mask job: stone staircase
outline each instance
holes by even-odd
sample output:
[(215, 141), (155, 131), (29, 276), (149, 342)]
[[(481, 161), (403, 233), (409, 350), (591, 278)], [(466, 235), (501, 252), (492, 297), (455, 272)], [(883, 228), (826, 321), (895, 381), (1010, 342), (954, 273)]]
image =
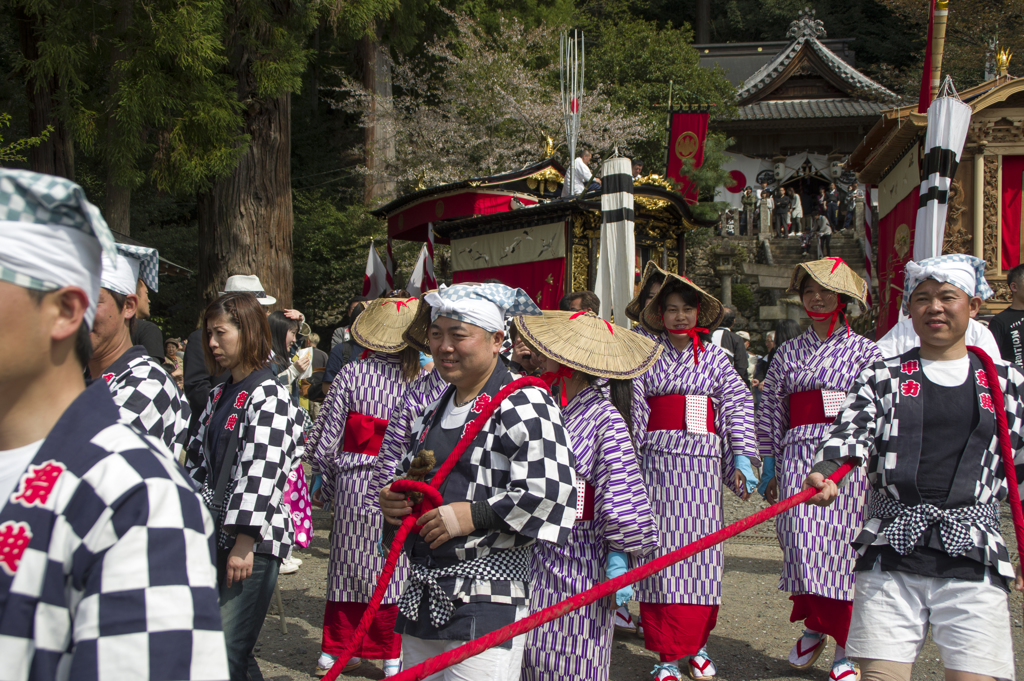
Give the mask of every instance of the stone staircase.
[[(741, 268), (741, 281), (756, 283), (761, 289), (769, 289), (777, 292), (777, 303), (772, 306), (760, 306), (759, 318), (764, 321), (792, 318), (805, 324), (809, 322), (797, 296), (784, 293), (789, 285), (794, 265), (818, 258), (814, 244), (809, 255), (801, 255), (801, 243), (798, 237), (772, 239), (769, 243), (773, 264), (744, 263)], [(831, 241), (831, 255), (842, 259), (862, 277), (866, 276), (863, 252), (860, 242), (851, 231), (834, 234)], [(763, 249), (763, 245), (755, 243), (748, 246)], [(746, 246), (752, 239), (740, 237)]]

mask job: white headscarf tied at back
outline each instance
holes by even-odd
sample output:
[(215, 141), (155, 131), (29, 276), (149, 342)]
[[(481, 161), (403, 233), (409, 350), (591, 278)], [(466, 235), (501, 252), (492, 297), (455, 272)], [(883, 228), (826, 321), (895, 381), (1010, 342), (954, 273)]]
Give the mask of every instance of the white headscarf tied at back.
[(962, 290), (972, 297), (988, 298), (994, 294), (983, 275), (987, 263), (982, 259), (964, 254), (949, 254), (922, 260), (918, 262), (911, 261), (906, 264), (903, 299), (903, 313), (909, 315), (909, 303), (912, 292), (924, 281), (930, 279), (951, 284)]
[(98, 208), (89, 202), (80, 186), (64, 178), (26, 171), (0, 168), (0, 280), (33, 290), (52, 291), (67, 286), (78, 287), (85, 291), (89, 301), (84, 320), (91, 328), (99, 295), (102, 253), (112, 257), (116, 255), (114, 239)]
[(429, 292), (424, 300), (431, 308), (431, 322), (442, 316), (478, 326), (489, 332), (504, 331), (504, 318), (520, 315), (538, 315), (543, 314), (539, 308), (522, 289), (513, 288), (499, 284), (457, 284), (451, 287), (441, 286), (438, 291)]
[(125, 296), (137, 293), (137, 281), (141, 278), (148, 288), (154, 291), (158, 291), (158, 270), (159, 264), (158, 253), (157, 249), (117, 243), (117, 255), (113, 258), (104, 256), (101, 287)]

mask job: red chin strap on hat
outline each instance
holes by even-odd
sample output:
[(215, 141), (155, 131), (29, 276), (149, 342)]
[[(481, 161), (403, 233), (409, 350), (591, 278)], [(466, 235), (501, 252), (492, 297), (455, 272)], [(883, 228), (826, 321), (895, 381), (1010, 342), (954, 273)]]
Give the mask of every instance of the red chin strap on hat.
[(691, 346), (693, 350), (694, 361), (695, 365), (699, 365), (699, 352), (705, 349), (704, 343), (699, 334), (703, 333), (706, 334), (710, 332), (707, 328), (699, 327), (694, 327), (689, 329), (679, 330), (669, 329), (664, 322), (664, 317), (662, 314), (662, 322), (665, 327), (666, 332), (675, 335), (685, 335), (691, 337)]
[(560, 397), (559, 398), (561, 407), (566, 407), (568, 402), (566, 392), (566, 379), (572, 378), (574, 374), (573, 370), (561, 364), (557, 372), (545, 372), (539, 377), (548, 387), (553, 394), (556, 382), (558, 384)]
[(842, 315), (846, 326), (847, 334), (849, 336), (851, 332), (847, 316), (841, 310), (841, 304), (837, 301), (837, 306), (834, 311), (827, 313), (819, 313), (813, 312), (805, 307), (806, 314), (814, 321), (822, 321), (827, 319), (831, 320), (827, 333), (827, 337), (831, 336), (836, 325), (839, 315)]

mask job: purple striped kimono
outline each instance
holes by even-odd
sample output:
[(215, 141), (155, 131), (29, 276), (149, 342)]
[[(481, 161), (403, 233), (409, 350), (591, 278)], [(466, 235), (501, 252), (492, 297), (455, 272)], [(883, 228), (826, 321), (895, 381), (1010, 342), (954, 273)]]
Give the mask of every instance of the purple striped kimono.
[[(780, 499), (798, 493), (813, 464), (816, 446), (828, 435), (832, 424), (809, 424), (790, 429), (789, 395), (810, 390), (825, 390), (846, 393), (862, 370), (883, 357), (874, 342), (840, 328), (824, 343), (810, 327), (805, 333), (779, 346), (764, 382), (757, 420), (758, 444), (761, 456), (775, 456)], [(784, 560), (778, 589), (796, 594), (811, 594), (844, 601), (852, 600), (855, 581), (853, 569), (856, 555), (850, 544), (862, 525), (868, 483), (862, 469), (857, 468), (835, 502), (827, 508), (803, 504), (777, 517), (776, 529)]]
[[(317, 420), (318, 426), (309, 456), (323, 476), (323, 498), (333, 498), (335, 515), (330, 550), (327, 600), (339, 602), (369, 602), (385, 562), (377, 550), (383, 522), (376, 495), (368, 494), (377, 458), (368, 454), (344, 452), (341, 448), (347, 417), (352, 412), (387, 420), (403, 401), (409, 384), (403, 380), (400, 357), (396, 354), (376, 353), (365, 360), (345, 365), (335, 378)], [(402, 580), (392, 580), (383, 604), (396, 604)]]
[[(663, 332), (657, 339), (665, 350), (649, 372), (634, 380), (634, 433), (639, 444), (640, 466), (660, 532), (660, 548), (648, 552), (644, 559), (651, 560), (709, 535), (722, 528), (721, 499), (723, 476), (732, 488), (735, 456), (744, 455), (758, 460), (753, 424), (753, 404), (751, 392), (744, 384), (724, 351), (714, 344), (706, 343), (695, 366), (692, 349), (676, 350)], [(716, 605), (720, 604), (723, 553), (719, 544), (637, 583), (634, 592), (637, 601), (658, 604)], [(714, 404), (716, 433), (701, 433), (684, 430), (661, 430), (646, 432), (650, 410), (646, 398), (672, 394), (708, 396)]]
[[(566, 544), (562, 547), (539, 541), (532, 560), (531, 612), (536, 612), (604, 581), (608, 551), (639, 553), (654, 549), (658, 543), (657, 529), (626, 424), (600, 387), (586, 387), (562, 410), (575, 459), (576, 480), (586, 480), (594, 490), (593, 520), (577, 521)], [(522, 678), (526, 681), (582, 679), (604, 681), (608, 679), (613, 634), (614, 600), (609, 597), (573, 612), (528, 633), (524, 655)]]

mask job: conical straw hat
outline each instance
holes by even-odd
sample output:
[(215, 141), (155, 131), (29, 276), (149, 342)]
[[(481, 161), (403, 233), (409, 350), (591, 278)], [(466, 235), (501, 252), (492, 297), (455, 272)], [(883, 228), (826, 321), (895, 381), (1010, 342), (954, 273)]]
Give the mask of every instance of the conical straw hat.
[(544, 311), (543, 315), (522, 315), (515, 317), (515, 322), (526, 343), (542, 354), (553, 359), (567, 367), (595, 376), (613, 379), (630, 379), (642, 374), (654, 364), (662, 350), (660, 345), (647, 338), (624, 327), (611, 325), (591, 312)]
[(645, 289), (651, 281), (662, 281), (667, 272), (658, 266), (653, 260), (649, 260), (646, 265), (637, 294), (627, 305), (626, 310), (626, 316), (633, 321), (639, 322), (643, 309), (645, 301), (640, 299), (644, 296)]
[(841, 258), (834, 257), (798, 264), (794, 269), (788, 293), (799, 293), (802, 283), (808, 275), (823, 287), (834, 292), (847, 295), (866, 305), (867, 283), (847, 265)]
[(422, 302), (413, 296), (409, 298), (379, 298), (366, 302), (366, 308), (356, 319), (351, 328), (352, 337), (363, 347), (377, 352), (398, 353), (408, 345), (403, 335), (417, 314)]
[[(721, 322), (724, 316), (724, 308), (720, 301), (687, 278), (673, 273), (665, 273), (665, 277), (661, 291), (663, 293), (671, 282), (676, 281), (693, 290), (700, 296), (699, 311), (696, 326), (713, 331)], [(660, 309), (662, 294), (659, 294), (644, 308), (641, 318), (641, 323), (647, 331), (658, 334), (665, 330)]]

